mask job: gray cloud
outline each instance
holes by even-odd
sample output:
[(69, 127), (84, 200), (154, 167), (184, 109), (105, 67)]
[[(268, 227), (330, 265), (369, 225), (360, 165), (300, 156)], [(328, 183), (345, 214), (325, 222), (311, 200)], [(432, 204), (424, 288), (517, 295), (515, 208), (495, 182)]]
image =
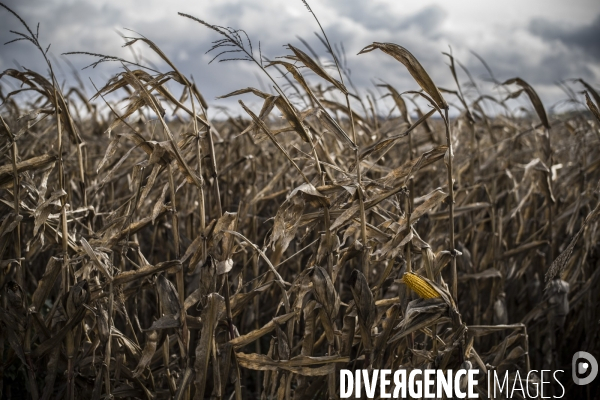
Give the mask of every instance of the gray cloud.
[[(348, 0), (342, 3), (334, 0), (323, 0), (312, 5), (332, 42), (344, 45), (352, 79), (360, 92), (375, 90), (371, 84), (381, 78), (402, 91), (416, 89), (416, 84), (401, 64), (379, 51), (357, 56), (358, 51), (373, 41), (398, 43), (410, 50), (420, 61), (439, 86), (452, 88), (454, 83), (447, 65), (448, 59), (441, 54), (451, 44), (455, 56), (478, 78), (487, 77), (487, 72), (469, 50), (474, 50), (486, 59), (500, 80), (520, 76), (534, 86), (546, 104), (551, 104), (564, 97), (554, 84), (557, 80), (580, 77), (594, 83), (600, 80), (598, 45), (592, 38), (599, 37), (600, 16), (593, 23), (577, 28), (570, 28), (563, 15), (557, 12), (550, 21), (547, 11), (542, 20), (534, 7), (529, 7), (529, 17), (514, 21), (487, 12), (474, 18), (447, 6), (443, 1), (432, 0), (427, 3), (400, 3), (384, 0)], [(59, 0), (9, 0), (6, 4), (13, 8), (33, 27), (40, 21), (40, 39), (44, 44), (53, 43), (50, 52), (60, 59), (63, 52), (82, 50), (133, 59), (131, 50), (122, 48), (123, 41), (115, 31), (135, 36), (122, 28), (131, 28), (153, 40), (186, 75), (192, 74), (210, 104), (236, 106), (236, 100), (214, 100), (217, 96), (248, 86), (259, 86), (258, 75), (266, 87), (268, 81), (257, 67), (246, 62), (208, 63), (213, 56), (205, 53), (218, 35), (197, 23), (177, 15), (178, 11), (186, 12), (215, 24), (246, 29), (257, 51), (259, 41), (263, 55), (273, 58), (287, 53), (283, 46), (289, 43), (302, 47), (296, 36), (305, 38), (324, 61), (328, 59), (323, 47), (313, 33), (319, 27), (300, 1), (270, 0), (222, 0), (215, 2), (173, 0), (167, 7), (162, 0), (147, 0), (140, 10), (127, 1)], [(0, 47), (0, 70), (14, 67), (14, 62), (44, 73), (43, 61), (30, 44), (22, 42)], [(85, 82), (91, 77), (98, 86), (121, 67), (113, 63), (80, 72)], [(0, 9), (0, 42), (5, 42), (16, 37), (8, 30), (23, 30), (17, 20), (5, 11)], [(135, 52), (164, 70), (168, 68), (145, 44), (134, 46)], [(83, 56), (69, 56), (69, 60), (79, 69), (92, 62), (94, 58)], [(71, 73), (64, 62), (58, 61), (64, 72), (58, 71), (60, 80), (72, 80)], [(595, 15), (600, 11), (599, 6), (589, 12)], [(461, 81), (466, 81), (466, 75), (460, 71)], [(310, 79), (320, 80), (309, 74)]]
[(588, 25), (577, 27), (565, 27), (559, 24), (543, 19), (535, 19), (531, 21), (529, 28), (531, 32), (547, 41), (552, 42), (558, 41), (567, 46), (574, 46), (582, 50), (587, 54), (595, 59), (600, 60), (600, 15), (598, 15), (593, 22)]
[(379, 2), (374, 2), (368, 4), (361, 0), (346, 0), (343, 7), (339, 7), (339, 14), (349, 18), (367, 29), (377, 31), (386, 30), (390, 32), (401, 33), (414, 28), (422, 36), (429, 37), (433, 37), (438, 33), (443, 22), (447, 18), (448, 14), (444, 9), (437, 5), (432, 5), (426, 6), (421, 10), (409, 15), (402, 15), (394, 11), (389, 3)]

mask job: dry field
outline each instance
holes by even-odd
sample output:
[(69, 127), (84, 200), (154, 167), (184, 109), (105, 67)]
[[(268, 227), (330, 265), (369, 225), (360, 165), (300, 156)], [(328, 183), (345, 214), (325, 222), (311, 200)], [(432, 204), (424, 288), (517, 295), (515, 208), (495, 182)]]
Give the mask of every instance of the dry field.
[[(447, 59), (456, 86), (439, 89), (411, 53), (397, 44), (370, 43), (355, 57), (396, 58), (398, 68), (389, 74), (411, 74), (415, 84), (408, 88), (380, 87), (388, 98), (358, 97), (323, 31), (318, 31), (331, 60), (325, 67), (304, 44), (288, 45), (282, 57), (266, 61), (242, 31), (214, 26), (197, 19), (197, 32), (220, 34), (211, 52), (220, 60), (250, 61), (272, 86), (272, 93), (244, 87), (228, 96), (252, 93), (263, 105), (254, 110), (240, 100), (243, 115), (215, 121), (201, 93), (203, 83), (190, 81), (149, 38), (135, 37), (126, 45), (150, 47), (169, 66), (161, 72), (108, 56), (88, 55), (93, 62), (116, 61), (117, 74), (88, 94), (82, 85), (64, 86), (56, 80), (44, 41), (26, 21), (15, 38), (28, 41), (48, 64), (43, 71), (8, 69), (0, 73), (0, 188), (0, 391), (6, 399), (233, 399), (324, 399), (338, 396), (340, 369), (469, 368), (526, 373), (531, 370), (562, 369), (568, 398), (594, 398), (597, 394), (571, 383), (571, 356), (580, 350), (600, 355), (600, 249), (598, 239), (600, 160), (600, 95), (584, 80), (565, 82), (565, 94), (574, 111), (548, 115), (533, 87), (519, 78), (495, 81), (494, 92), (477, 92), (478, 84), (449, 53)], [(378, 113), (382, 100), (394, 105), (393, 112)]]

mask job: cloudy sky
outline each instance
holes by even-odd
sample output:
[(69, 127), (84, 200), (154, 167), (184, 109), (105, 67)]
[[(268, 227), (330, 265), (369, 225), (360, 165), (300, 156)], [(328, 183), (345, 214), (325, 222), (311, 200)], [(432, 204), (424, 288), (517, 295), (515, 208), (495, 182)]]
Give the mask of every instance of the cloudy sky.
[[(442, 54), (451, 46), (454, 54), (478, 81), (487, 79), (488, 75), (471, 50), (485, 58), (499, 81), (519, 76), (535, 87), (548, 108), (565, 97), (555, 82), (579, 77), (598, 87), (600, 80), (600, 0), (506, 0), (502, 1), (432, 0), (312, 0), (311, 5), (333, 43), (343, 44), (352, 79), (359, 91), (373, 90), (373, 84), (383, 80), (396, 86), (400, 91), (416, 89), (415, 83), (399, 63), (380, 52), (355, 55), (364, 47), (375, 41), (396, 43), (405, 47), (419, 59), (439, 87), (454, 87), (446, 59)], [(260, 41), (263, 55), (272, 58), (286, 54), (285, 43), (303, 47), (298, 37), (304, 38), (325, 60), (325, 53), (314, 33), (319, 28), (300, 0), (169, 0), (2, 0), (5, 4), (20, 14), (33, 29), (40, 22), (40, 42), (51, 45), (50, 52), (62, 68), (57, 71), (61, 80), (72, 81), (72, 74), (61, 53), (72, 51), (86, 51), (134, 59), (131, 50), (122, 48), (122, 35), (135, 36), (131, 29), (155, 41), (183, 72), (193, 76), (209, 103), (215, 106), (233, 104), (215, 98), (230, 91), (249, 86), (264, 87), (267, 83), (255, 66), (245, 62), (208, 63), (213, 56), (205, 54), (218, 35), (198, 23), (178, 16), (177, 12), (188, 13), (213, 24), (245, 29), (257, 49)], [(0, 70), (22, 66), (44, 72), (42, 60), (30, 44), (23, 41), (0, 47)], [(9, 30), (23, 31), (16, 18), (0, 8), (0, 41), (4, 43), (16, 37)], [(80, 72), (87, 83), (90, 76), (98, 86), (120, 67), (114, 63)], [(134, 50), (164, 71), (168, 70), (146, 45), (140, 44)], [(90, 56), (67, 56), (77, 70), (94, 61)]]

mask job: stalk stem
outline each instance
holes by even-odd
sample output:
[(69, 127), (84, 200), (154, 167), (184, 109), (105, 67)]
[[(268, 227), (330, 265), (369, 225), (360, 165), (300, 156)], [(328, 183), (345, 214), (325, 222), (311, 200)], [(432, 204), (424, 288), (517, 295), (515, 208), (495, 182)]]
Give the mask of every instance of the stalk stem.
[(448, 184), (449, 193), (448, 197), (449, 207), (449, 236), (452, 258), (451, 262), (452, 266), (452, 295), (456, 303), (458, 301), (457, 292), (457, 270), (456, 263), (455, 244), (454, 221), (454, 200), (453, 177), (453, 151), (451, 138), (450, 125), (448, 117), (448, 107), (445, 110), (445, 118), (446, 138), (449, 154), (447, 166)]

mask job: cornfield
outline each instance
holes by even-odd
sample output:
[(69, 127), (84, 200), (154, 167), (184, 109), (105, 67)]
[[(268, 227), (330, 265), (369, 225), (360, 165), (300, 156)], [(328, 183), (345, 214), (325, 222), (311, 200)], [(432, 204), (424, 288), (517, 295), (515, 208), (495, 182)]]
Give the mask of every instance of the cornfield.
[[(325, 64), (307, 44), (288, 44), (282, 56), (267, 60), (242, 30), (217, 26), (186, 14), (179, 14), (192, 29), (217, 36), (211, 51), (216, 61), (249, 62), (270, 82), (270, 93), (249, 86), (223, 96), (253, 95), (263, 105), (257, 110), (239, 100), (241, 115), (215, 119), (201, 92), (203, 84), (183, 75), (149, 37), (131, 37), (125, 46), (147, 46), (164, 61), (165, 72), (90, 50), (71, 53), (68, 57), (89, 57), (93, 63), (116, 62), (120, 71), (90, 94), (83, 85), (58, 83), (42, 37), (5, 4), (0, 11), (19, 19), (23, 28), (14, 38), (27, 41), (46, 60), (47, 70), (8, 69), (0, 73), (1, 118), (0, 215), (0, 391), (6, 399), (338, 399), (340, 369), (478, 369), (481, 382), (489, 371), (509, 372), (509, 383), (533, 370), (564, 370), (562, 381), (569, 398), (599, 398), (596, 390), (570, 382), (572, 354), (581, 350), (600, 356), (600, 257), (598, 217), (600, 213), (600, 94), (582, 79), (567, 82), (571, 112), (548, 114), (534, 88), (518, 77), (498, 81), (487, 64), (496, 90), (485, 93), (451, 53), (446, 54), (455, 88), (439, 88), (409, 50), (395, 43), (370, 43), (355, 57), (395, 58), (398, 68), (389, 74), (411, 74), (415, 84), (407, 89), (380, 83), (386, 100), (358, 94), (323, 29), (318, 32), (330, 60)], [(381, 113), (377, 101), (389, 101), (390, 113)], [(489, 398), (484, 384), (478, 387), (480, 397)], [(531, 385), (542, 378), (534, 372)]]

